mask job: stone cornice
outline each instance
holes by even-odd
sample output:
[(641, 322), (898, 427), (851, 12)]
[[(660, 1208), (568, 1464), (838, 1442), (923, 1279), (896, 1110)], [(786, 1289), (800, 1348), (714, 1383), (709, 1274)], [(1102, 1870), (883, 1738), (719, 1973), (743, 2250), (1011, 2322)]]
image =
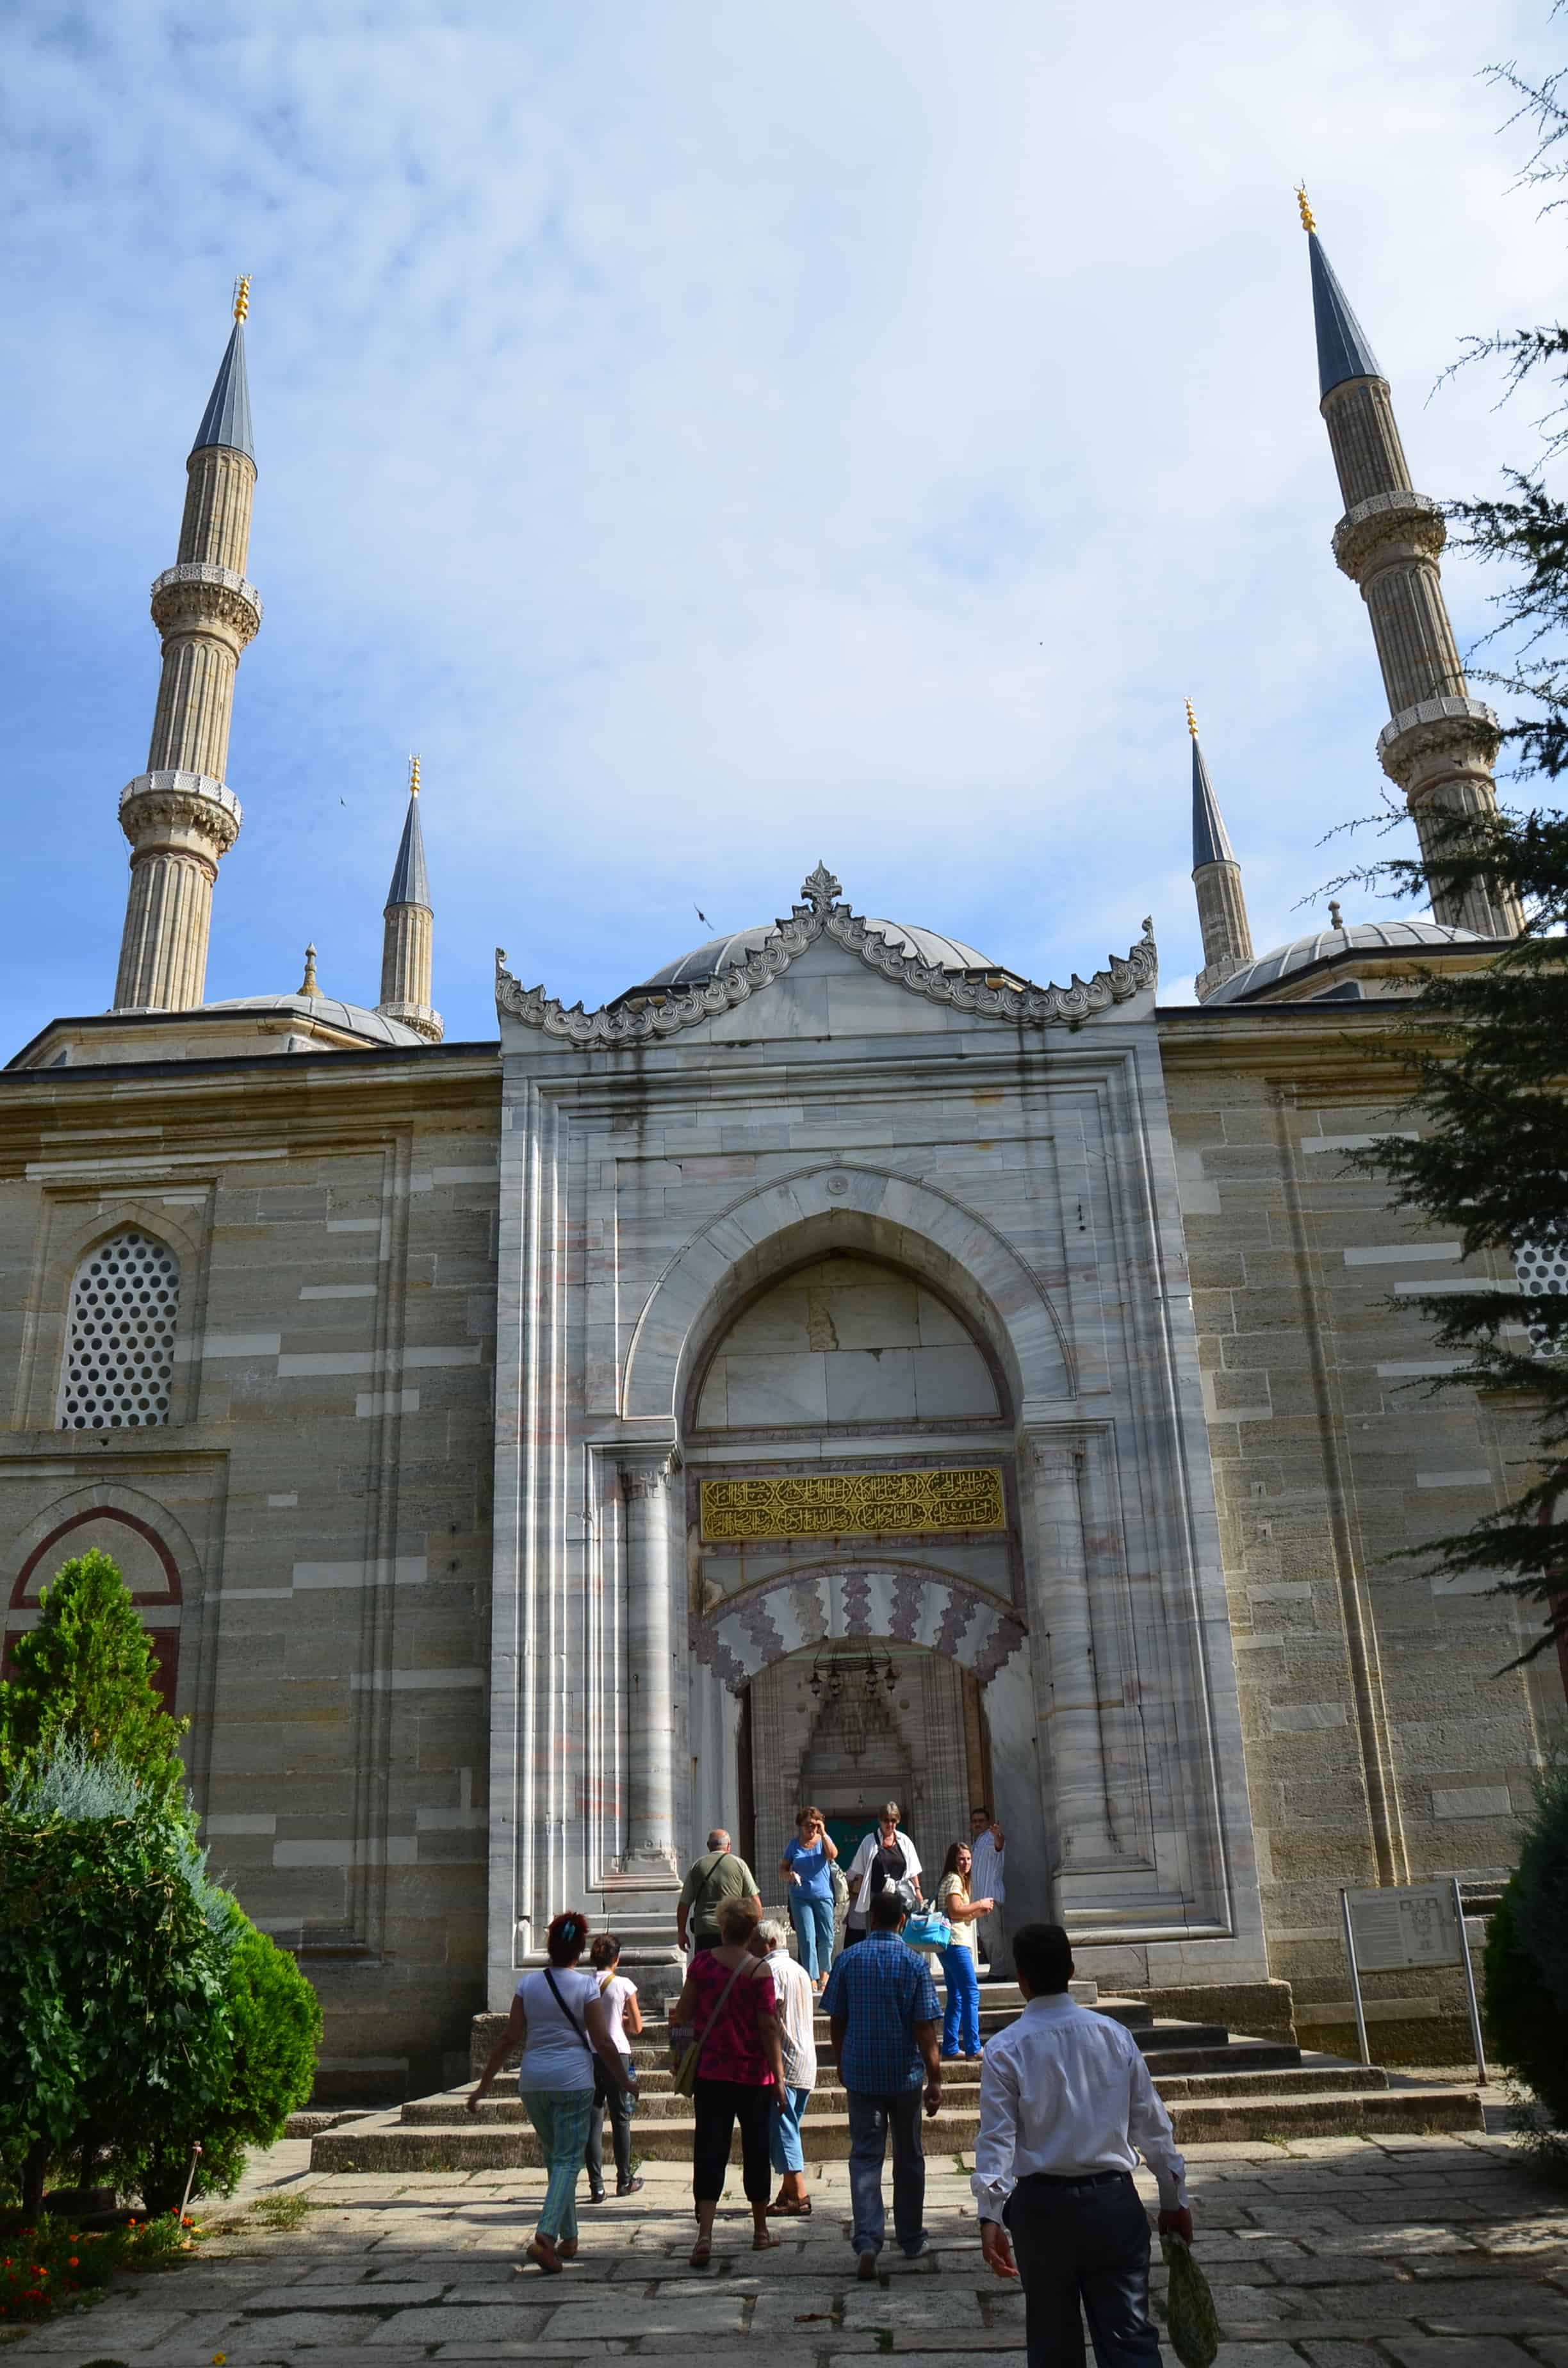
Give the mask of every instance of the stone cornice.
[(132, 842), (150, 825), (187, 829), (207, 839), (222, 854), (235, 843), (243, 820), (242, 806), (233, 791), (220, 780), (181, 768), (159, 768), (137, 777), (124, 786), (118, 804), (121, 828)]
[[(909, 991), (955, 1010), (1016, 1026), (1078, 1025), (1157, 985), (1158, 965), (1151, 921), (1125, 960), (1114, 957), (1086, 983), (1074, 974), (1070, 987), (1039, 986), (1009, 979), (999, 969), (981, 975), (951, 973), (894, 948), (858, 915), (818, 894), (779, 922), (760, 948), (697, 986), (585, 1011), (580, 1004), (567, 1009), (540, 986), (526, 988), (507, 971), (506, 952), (497, 948), (495, 988), (497, 1010), (580, 1047), (609, 1047), (658, 1041), (732, 1009), (780, 977), (796, 959), (824, 935), (858, 956), (868, 966)], [(818, 874), (806, 886), (810, 895)]]
[(1440, 505), (1427, 495), (1403, 489), (1376, 494), (1350, 508), (1335, 528), (1332, 546), (1335, 562), (1342, 571), (1358, 584), (1375, 558), (1389, 545), (1393, 557), (1437, 559), (1446, 541), (1446, 523)]
[(1415, 776), (1453, 763), (1491, 773), (1502, 735), (1495, 713), (1487, 704), (1466, 696), (1444, 695), (1423, 700), (1398, 712), (1378, 735), (1377, 753), (1383, 771), (1401, 787), (1410, 789)]
[(262, 617), (262, 601), (254, 586), (234, 571), (210, 562), (187, 562), (165, 569), (153, 583), (150, 598), (152, 616), (161, 633), (224, 630), (242, 648), (257, 633)]

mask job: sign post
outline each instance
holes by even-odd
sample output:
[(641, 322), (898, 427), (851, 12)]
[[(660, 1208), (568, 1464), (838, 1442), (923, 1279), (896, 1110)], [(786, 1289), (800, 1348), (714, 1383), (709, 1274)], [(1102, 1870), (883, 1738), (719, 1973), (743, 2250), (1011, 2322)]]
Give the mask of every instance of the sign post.
[(1456, 1876), (1415, 1885), (1359, 1890), (1341, 1889), (1342, 1919), (1362, 2063), (1370, 2064), (1361, 1984), (1362, 1973), (1458, 1965), (1462, 1968), (1479, 2081), (1484, 2085), (1487, 2076), (1480, 2013), (1459, 1881)]

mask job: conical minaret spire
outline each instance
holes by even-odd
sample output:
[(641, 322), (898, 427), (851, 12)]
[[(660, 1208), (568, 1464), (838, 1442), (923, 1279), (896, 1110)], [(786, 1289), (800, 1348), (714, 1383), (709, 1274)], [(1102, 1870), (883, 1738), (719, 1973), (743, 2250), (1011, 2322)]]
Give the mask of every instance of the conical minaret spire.
[(1252, 958), (1254, 951), (1238, 862), (1233, 854), (1202, 754), (1192, 702), (1188, 700), (1186, 710), (1192, 751), (1193, 879), (1202, 937), (1205, 966), (1194, 981), (1200, 1002)]
[(187, 1009), (202, 1001), (212, 894), (219, 861), (239, 836), (242, 809), (224, 781), (235, 674), (240, 655), (259, 627), (262, 602), (244, 575), (256, 477), (244, 337), (250, 281), (237, 282), (232, 334), (187, 461), (187, 486), (176, 564), (154, 579), (151, 612), (164, 642), (162, 674), (146, 770), (121, 791), (119, 818), (131, 845), (131, 882), (114, 1003), (115, 1009)]
[(433, 920), (419, 814), (420, 758), (411, 757), (408, 807), (384, 914), (383, 956), (378, 1012), (410, 1028), (431, 1042), (439, 1042), (444, 1032), (441, 1018), (431, 1007), (433, 937)]
[(1334, 535), (1335, 561), (1357, 584), (1368, 606), (1392, 715), (1377, 744), (1383, 769), (1404, 791), (1421, 842), (1437, 920), (1496, 939), (1517, 934), (1523, 918), (1515, 900), (1481, 885), (1457, 896), (1440, 884), (1444, 827), (1452, 814), (1495, 813), (1494, 767), (1500, 736), (1492, 710), (1470, 696), (1445, 603), (1437, 562), (1447, 531), (1439, 505), (1413, 490), (1385, 378), (1323, 248), (1303, 188), (1297, 196), (1309, 245), (1321, 402), (1346, 509)]

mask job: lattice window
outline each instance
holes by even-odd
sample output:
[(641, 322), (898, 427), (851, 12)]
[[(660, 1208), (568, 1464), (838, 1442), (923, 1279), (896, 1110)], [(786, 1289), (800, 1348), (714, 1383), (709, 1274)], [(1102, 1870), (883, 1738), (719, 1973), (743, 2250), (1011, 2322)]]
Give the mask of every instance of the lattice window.
[[(1546, 1228), (1532, 1241), (1519, 1246), (1515, 1252), (1516, 1274), (1519, 1289), (1527, 1297), (1549, 1294), (1568, 1294), (1568, 1231), (1557, 1224)], [(1562, 1338), (1543, 1325), (1528, 1326), (1536, 1355), (1550, 1356), (1557, 1352)]]
[(59, 1400), (58, 1427), (66, 1429), (153, 1427), (167, 1424), (179, 1297), (179, 1260), (165, 1244), (131, 1228), (98, 1246), (83, 1264), (74, 1283)]

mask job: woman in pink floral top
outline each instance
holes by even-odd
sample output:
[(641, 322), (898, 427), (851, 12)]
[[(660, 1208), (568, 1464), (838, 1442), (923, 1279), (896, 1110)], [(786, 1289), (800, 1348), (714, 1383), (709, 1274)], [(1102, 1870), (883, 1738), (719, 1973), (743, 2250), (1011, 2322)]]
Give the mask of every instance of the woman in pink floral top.
[(784, 2073), (775, 1987), (770, 1971), (748, 1949), (761, 1912), (756, 1898), (725, 1899), (717, 1912), (722, 1945), (695, 1953), (681, 1995), (670, 2015), (671, 2056), (676, 2068), (692, 2040), (702, 2041), (694, 2094), (693, 2192), (699, 2234), (689, 2260), (695, 2269), (709, 2266), (715, 2211), (724, 2184), (734, 2123), (741, 2125), (744, 2186), (754, 2217), (753, 2250), (770, 2249), (780, 2242), (768, 2227), (770, 2119), (783, 2092)]

